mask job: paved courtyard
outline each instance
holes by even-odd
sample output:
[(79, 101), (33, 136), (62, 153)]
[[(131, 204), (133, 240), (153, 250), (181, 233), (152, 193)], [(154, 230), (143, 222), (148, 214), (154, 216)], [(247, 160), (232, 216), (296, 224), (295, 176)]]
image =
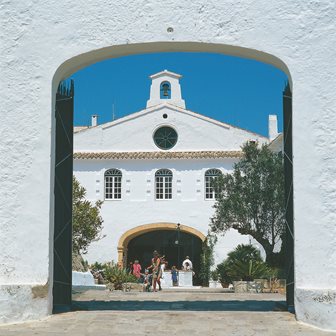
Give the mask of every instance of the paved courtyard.
[(232, 294), (213, 291), (185, 292), (138, 293), (132, 292), (128, 293), (101, 291), (89, 291), (84, 293), (74, 295), (74, 308), (78, 311), (54, 315), (41, 321), (9, 325), (0, 327), (0, 336), (18, 336), (67, 335), (71, 336), (104, 335), (138, 335), (157, 334), (161, 336), (184, 335), (201, 336), (234, 335), (242, 336), (263, 335), (271, 336), (330, 335), (336, 334), (321, 331), (296, 322), (294, 315), (284, 311), (284, 297), (278, 294)]

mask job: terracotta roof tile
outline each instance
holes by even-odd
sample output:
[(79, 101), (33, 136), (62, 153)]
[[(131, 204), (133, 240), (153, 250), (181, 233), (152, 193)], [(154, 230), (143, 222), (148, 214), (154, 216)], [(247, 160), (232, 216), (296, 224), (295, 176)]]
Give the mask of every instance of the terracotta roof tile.
[(100, 160), (132, 160), (155, 159), (208, 159), (231, 158), (239, 158), (243, 155), (241, 151), (184, 151), (176, 152), (155, 151), (151, 152), (75, 152), (73, 156), (75, 160), (93, 160), (91, 159)]

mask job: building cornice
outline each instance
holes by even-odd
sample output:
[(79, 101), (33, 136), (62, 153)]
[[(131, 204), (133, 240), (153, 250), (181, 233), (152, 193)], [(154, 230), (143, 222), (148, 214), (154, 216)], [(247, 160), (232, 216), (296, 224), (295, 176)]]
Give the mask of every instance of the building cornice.
[(162, 70), (164, 71), (161, 71), (150, 76), (149, 77), (149, 78), (154, 79), (158, 77), (166, 75), (167, 76), (174, 77), (179, 79), (182, 78), (182, 75), (166, 70)]
[(242, 157), (242, 151), (157, 151), (145, 152), (140, 152), (75, 152), (73, 156), (74, 160), (144, 160), (151, 159), (149, 160), (172, 159), (211, 159), (234, 158), (238, 158)]

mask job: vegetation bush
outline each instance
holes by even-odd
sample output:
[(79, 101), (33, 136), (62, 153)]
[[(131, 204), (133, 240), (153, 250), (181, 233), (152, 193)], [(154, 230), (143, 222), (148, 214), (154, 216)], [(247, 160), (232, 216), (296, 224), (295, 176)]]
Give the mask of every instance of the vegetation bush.
[(103, 226), (103, 220), (100, 214), (100, 210), (102, 205), (102, 201), (98, 201), (93, 204), (88, 200), (86, 198), (86, 190), (73, 175), (72, 210), (73, 214), (72, 219), (72, 227), (73, 231), (72, 236), (72, 242), (73, 254), (86, 254), (89, 246), (92, 242), (100, 240), (104, 237), (101, 233)]
[(108, 268), (108, 263), (100, 263), (96, 261), (95, 263), (90, 265), (90, 268), (95, 271), (97, 271), (104, 270), (107, 266)]
[(97, 266), (97, 269), (102, 271), (105, 280), (113, 285), (114, 289), (118, 290), (122, 289), (122, 285), (125, 283), (130, 282), (137, 282), (138, 280), (135, 276), (129, 273), (126, 269), (122, 269), (117, 266), (117, 265), (113, 263), (109, 263), (103, 264), (96, 263), (92, 266)]
[(252, 245), (248, 245), (240, 244), (233, 251), (229, 253), (227, 258), (221, 263), (217, 265), (217, 269), (220, 279), (222, 283), (230, 283), (233, 281), (251, 281), (257, 278), (263, 278), (274, 277), (276, 271), (269, 267), (261, 258), (259, 250)]
[(218, 281), (219, 279), (219, 274), (217, 269), (210, 272), (210, 278), (214, 281)]
[(202, 245), (201, 261), (200, 266), (200, 271), (198, 276), (201, 282), (202, 287), (203, 286), (209, 286), (210, 274), (211, 265), (212, 267), (214, 264), (214, 259), (213, 254), (214, 246), (216, 242), (216, 237), (213, 235), (208, 234), (207, 238), (204, 241)]

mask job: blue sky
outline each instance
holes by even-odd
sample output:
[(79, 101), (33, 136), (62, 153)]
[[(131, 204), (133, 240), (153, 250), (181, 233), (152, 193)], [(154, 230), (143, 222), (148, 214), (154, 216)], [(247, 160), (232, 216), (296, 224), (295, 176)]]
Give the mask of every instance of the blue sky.
[(287, 77), (283, 72), (272, 66), (252, 60), (218, 54), (202, 53), (158, 53), (129, 56), (107, 60), (94, 64), (79, 71), (71, 76), (75, 82), (75, 110), (74, 125), (89, 125), (92, 114), (99, 114), (99, 124), (112, 120), (113, 104), (116, 118), (122, 117), (145, 108), (149, 96), (150, 80), (147, 76), (166, 69), (183, 75), (181, 80), (182, 96), (185, 100), (187, 109), (264, 135), (268, 134), (268, 114), (278, 114), (279, 127), (282, 131), (282, 93)]

